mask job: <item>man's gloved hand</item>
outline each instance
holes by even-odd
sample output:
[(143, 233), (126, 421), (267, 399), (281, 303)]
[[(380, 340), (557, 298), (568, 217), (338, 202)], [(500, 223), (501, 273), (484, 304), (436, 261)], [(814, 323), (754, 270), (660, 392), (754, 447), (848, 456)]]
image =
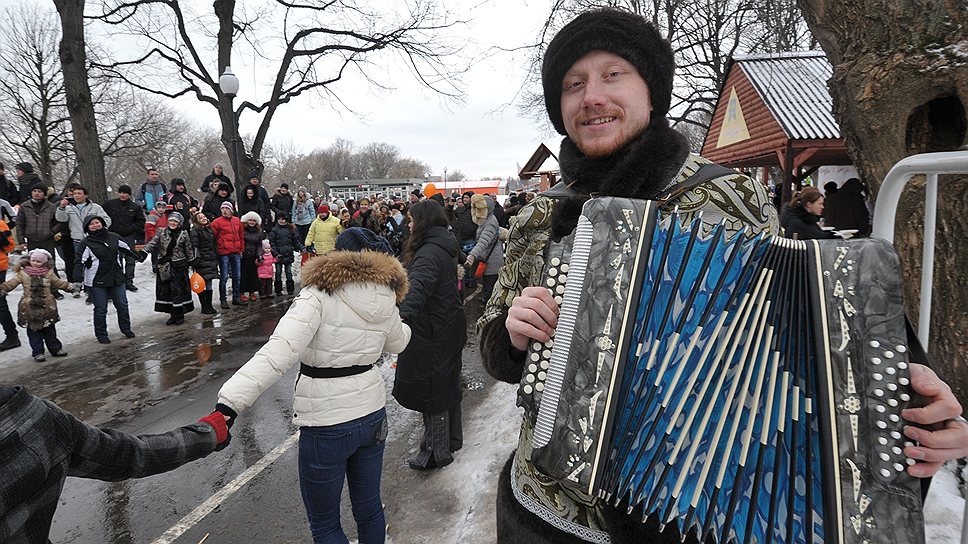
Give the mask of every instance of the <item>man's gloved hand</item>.
[(217, 410), (207, 416), (198, 420), (197, 422), (209, 424), (215, 430), (217, 443), (215, 451), (220, 451), (229, 445), (231, 438), (225, 416)]
[(80, 293), (82, 290), (83, 286), (81, 282), (75, 282), (72, 284), (71, 293), (73, 294)]
[(143, 262), (148, 259), (149, 255), (146, 251), (142, 250), (140, 250), (135, 252), (136, 258), (139, 262)]

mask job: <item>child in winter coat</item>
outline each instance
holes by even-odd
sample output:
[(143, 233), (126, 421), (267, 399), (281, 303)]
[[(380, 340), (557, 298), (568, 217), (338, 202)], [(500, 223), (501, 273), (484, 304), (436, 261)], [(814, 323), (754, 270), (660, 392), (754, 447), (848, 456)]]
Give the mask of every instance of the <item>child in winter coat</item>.
[(241, 220), (243, 227), (243, 245), (241, 259), (241, 295), (238, 299), (242, 302), (259, 300), (258, 294), (260, 287), (257, 269), (258, 265), (257, 261), (262, 252), (263, 231), (261, 227), (262, 219), (259, 214), (253, 211), (249, 211), (242, 215)]
[(261, 297), (268, 298), (273, 296), (272, 289), (272, 281), (276, 260), (273, 255), (271, 246), (269, 240), (262, 240), (262, 253), (258, 259), (257, 273), (260, 283), (259, 293)]
[(276, 224), (270, 233), (268, 238), (272, 248), (272, 253), (275, 258), (275, 281), (274, 285), (276, 294), (281, 295), (283, 291), (282, 275), (284, 270), (286, 278), (286, 289), (288, 294), (294, 294), (295, 285), (292, 273), (292, 265), (294, 261), (294, 252), (303, 252), (303, 246), (301, 242), (306, 237), (301, 237), (296, 227), (289, 223), (288, 217), (283, 214), (279, 214), (276, 219)]
[(33, 249), (17, 266), (13, 277), (0, 285), (0, 295), (5, 295), (19, 285), (23, 285), (24, 293), (18, 307), (18, 324), (26, 328), (33, 358), (39, 362), (45, 361), (44, 344), (53, 356), (62, 357), (67, 355), (56, 334), (55, 323), (60, 320), (56, 300), (51, 291), (51, 286), (65, 290), (71, 290), (70, 283), (56, 276), (53, 270), (53, 260), (50, 253), (42, 249)]

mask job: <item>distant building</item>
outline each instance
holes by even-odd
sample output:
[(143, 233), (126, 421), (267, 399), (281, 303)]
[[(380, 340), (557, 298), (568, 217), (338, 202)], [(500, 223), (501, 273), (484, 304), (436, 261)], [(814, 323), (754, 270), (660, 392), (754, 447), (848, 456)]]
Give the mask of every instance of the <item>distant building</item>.
[(372, 198), (379, 196), (389, 198), (398, 197), (404, 200), (412, 190), (422, 188), (424, 184), (424, 179), (418, 178), (406, 178), (402, 179), (341, 180), (324, 181), (324, 196), (330, 200), (341, 199), (345, 200), (350, 199), (358, 200), (363, 197)]

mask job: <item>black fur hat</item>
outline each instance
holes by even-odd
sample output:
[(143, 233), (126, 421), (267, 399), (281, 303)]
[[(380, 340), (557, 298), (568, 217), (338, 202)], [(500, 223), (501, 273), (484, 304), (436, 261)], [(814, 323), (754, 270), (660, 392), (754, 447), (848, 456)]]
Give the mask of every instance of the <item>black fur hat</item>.
[(665, 117), (670, 106), (675, 66), (673, 53), (670, 44), (653, 25), (640, 16), (627, 11), (611, 8), (585, 11), (563, 27), (552, 40), (546, 51), (542, 67), (542, 79), (546, 108), (553, 126), (562, 135), (566, 134), (560, 107), (563, 77), (573, 64), (591, 51), (601, 50), (616, 54), (631, 63), (637, 70), (648, 86), (651, 96), (654, 118)]

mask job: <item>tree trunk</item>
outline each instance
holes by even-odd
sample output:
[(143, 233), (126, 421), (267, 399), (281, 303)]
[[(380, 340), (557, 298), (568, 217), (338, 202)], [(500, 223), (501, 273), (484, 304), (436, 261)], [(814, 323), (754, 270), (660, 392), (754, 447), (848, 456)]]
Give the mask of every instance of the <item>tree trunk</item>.
[(80, 176), (80, 183), (86, 187), (92, 200), (103, 204), (107, 200), (104, 161), (99, 139), (90, 87), (88, 83), (84, 28), (84, 0), (53, 0), (61, 20), (63, 35), (58, 49), (63, 72), (67, 106), (71, 121), (77, 165)]
[[(799, 0), (806, 21), (835, 68), (829, 84), (835, 113), (854, 164), (874, 195), (890, 168), (904, 157), (918, 153), (956, 150), (966, 145), (968, 78), (968, 5), (950, 0)], [(968, 234), (968, 178), (942, 178), (939, 189), (937, 245), (929, 353), (938, 372), (944, 374), (964, 406), (968, 406), (968, 295), (964, 258)], [(910, 183), (900, 203), (894, 241), (902, 261), (907, 311), (913, 322), (917, 320), (921, 267), (924, 188), (923, 178)]]

